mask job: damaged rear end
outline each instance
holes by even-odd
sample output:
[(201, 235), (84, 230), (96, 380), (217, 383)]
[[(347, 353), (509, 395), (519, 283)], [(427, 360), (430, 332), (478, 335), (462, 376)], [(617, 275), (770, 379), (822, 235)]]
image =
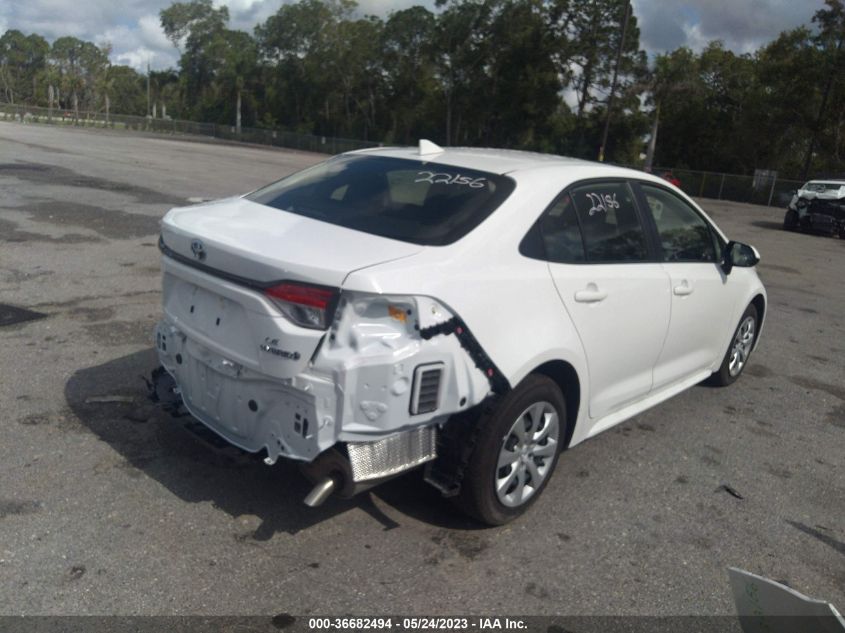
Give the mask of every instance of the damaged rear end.
[[(376, 294), (349, 291), (343, 284), (350, 273), (414, 256), (439, 237), (435, 234), (412, 241), (407, 237), (422, 232), (408, 216), (428, 198), (414, 181), (420, 165), (359, 163), (330, 161), (249, 196), (170, 211), (162, 223), (163, 316), (154, 334), (160, 361), (186, 411), (226, 441), (246, 451), (263, 454), (270, 465), (280, 457), (298, 460), (316, 487), (305, 501), (315, 506), (336, 490), (347, 495), (437, 458), (437, 430), (453, 415), (481, 403), (492, 389), (505, 390), (508, 385), (454, 310), (433, 297), (408, 294)], [(383, 228), (389, 213), (397, 213), (398, 236)]]

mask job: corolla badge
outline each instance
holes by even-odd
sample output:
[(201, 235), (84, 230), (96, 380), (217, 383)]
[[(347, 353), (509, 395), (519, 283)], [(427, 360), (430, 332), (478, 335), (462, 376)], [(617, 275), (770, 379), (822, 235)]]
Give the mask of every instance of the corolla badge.
[(279, 339), (268, 337), (264, 339), (264, 343), (259, 346), (262, 351), (287, 359), (296, 361), (300, 359), (301, 357), (300, 353), (296, 351), (292, 352), (285, 350), (279, 348)]
[(191, 251), (195, 258), (201, 261), (205, 260), (206, 256), (205, 246), (201, 240), (196, 239), (191, 242)]

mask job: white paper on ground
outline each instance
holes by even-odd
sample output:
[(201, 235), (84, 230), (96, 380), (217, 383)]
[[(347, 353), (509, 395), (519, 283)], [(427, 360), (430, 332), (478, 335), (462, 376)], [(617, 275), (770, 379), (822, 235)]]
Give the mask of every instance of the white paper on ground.
[(735, 568), (729, 568), (729, 577), (736, 606), (744, 633), (796, 633), (796, 618), (802, 618), (800, 622), (801, 630), (816, 633), (845, 633), (845, 620), (831, 604), (822, 600), (809, 598), (790, 588), (766, 578)]

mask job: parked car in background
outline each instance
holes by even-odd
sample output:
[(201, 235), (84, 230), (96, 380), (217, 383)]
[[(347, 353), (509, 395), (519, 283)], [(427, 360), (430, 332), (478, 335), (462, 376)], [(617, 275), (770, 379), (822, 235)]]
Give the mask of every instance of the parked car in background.
[(799, 230), (838, 235), (845, 240), (845, 180), (811, 180), (794, 193), (786, 211), (783, 225), (785, 230)]
[(502, 524), (525, 512), (548, 484), (562, 449), (571, 447), (706, 379), (727, 386), (740, 376), (758, 342), (766, 311), (766, 292), (754, 268), (760, 257), (753, 247), (729, 240), (691, 199), (663, 179), (637, 171), (556, 156), (490, 149), (442, 148), (423, 140), (418, 148), (379, 148), (340, 155), (244, 196), (171, 210), (162, 222), (163, 316), (155, 331), (162, 369), (156, 373), (159, 393), (168, 389), (198, 420), (233, 445), (264, 456), (268, 465), (280, 458), (297, 460), (315, 485), (305, 502), (316, 506), (331, 494), (349, 495), (424, 464), (426, 480), (483, 523)]

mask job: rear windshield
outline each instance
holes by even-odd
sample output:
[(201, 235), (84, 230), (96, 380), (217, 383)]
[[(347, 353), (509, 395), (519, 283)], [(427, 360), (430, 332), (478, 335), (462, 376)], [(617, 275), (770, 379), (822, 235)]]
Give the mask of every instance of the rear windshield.
[(246, 199), (292, 213), (380, 236), (423, 245), (445, 245), (458, 240), (476, 227), (496, 209), (514, 189), (514, 183), (510, 178), (485, 172), (422, 161), (373, 156), (340, 156), (295, 174), (248, 195)]

